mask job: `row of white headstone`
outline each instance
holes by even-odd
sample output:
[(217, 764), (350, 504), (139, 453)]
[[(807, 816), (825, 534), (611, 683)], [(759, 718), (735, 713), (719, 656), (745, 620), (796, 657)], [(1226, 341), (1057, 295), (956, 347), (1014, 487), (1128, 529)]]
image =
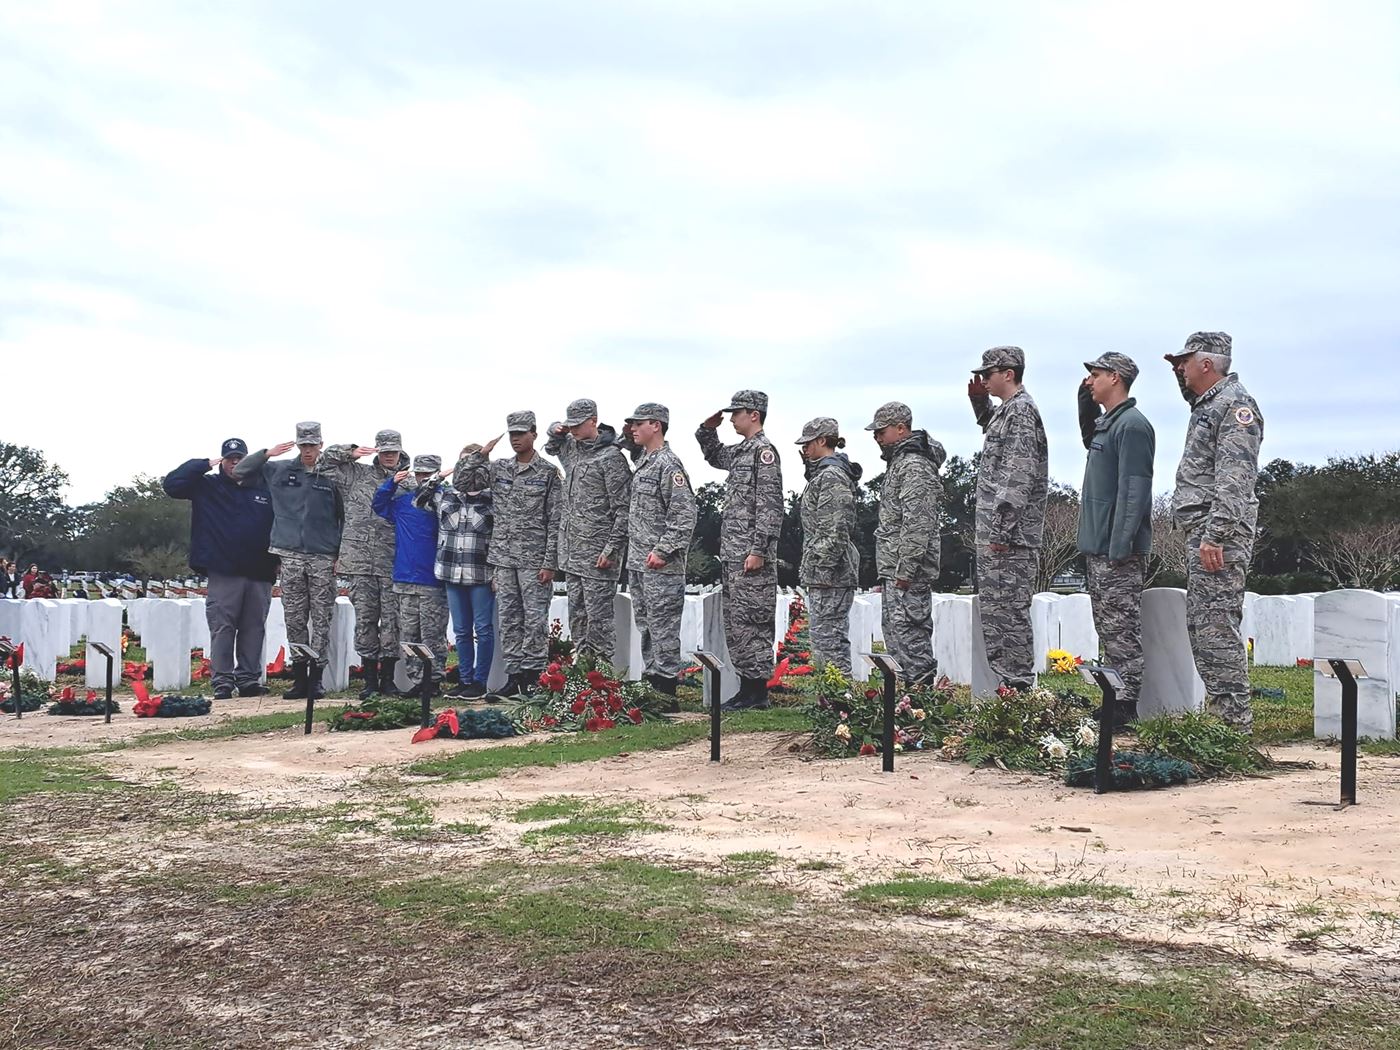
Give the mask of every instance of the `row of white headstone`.
[[(1360, 659), (1371, 677), (1361, 683), (1359, 725), (1362, 736), (1393, 738), (1396, 731), (1395, 689), (1400, 685), (1400, 594), (1348, 590), (1286, 597), (1248, 595), (1244, 628), (1255, 640), (1255, 663), (1293, 665), (1299, 657)], [(98, 600), (0, 599), (0, 635), (25, 643), (25, 666), (43, 680), (54, 680), (56, 664), (66, 659), (72, 646), (87, 638), (85, 683), (95, 689), (105, 684), (105, 660), (90, 644), (103, 641), (119, 653), (123, 616), (146, 650), (156, 691), (178, 690), (190, 685), (190, 650), (209, 646), (204, 598)], [(1184, 590), (1153, 587), (1144, 592), (1142, 609), (1145, 667), (1139, 709), (1145, 715), (1200, 709), (1205, 689), (1195, 670), (1186, 629)], [(941, 674), (981, 695), (996, 688), (981, 643), (980, 609), (976, 596), (937, 594), (932, 599), (933, 645)], [(1091, 663), (1098, 658), (1099, 643), (1088, 595), (1037, 594), (1032, 605), (1033, 645), (1039, 672), (1047, 669), (1046, 653), (1057, 648)], [(709, 650), (728, 664), (718, 589), (687, 594), (681, 624), (681, 651)], [(344, 690), (358, 658), (353, 646), (355, 613), (347, 597), (339, 597), (334, 610), (325, 683), (329, 690)], [(883, 639), (879, 592), (858, 595), (849, 618), (850, 655), (859, 678), (869, 669), (863, 655)], [(641, 641), (627, 593), (615, 598), (617, 648), (613, 664), (635, 681), (642, 673)], [(1315, 730), (1318, 736), (1336, 736), (1340, 725), (1340, 693), (1338, 683), (1316, 671), (1315, 676)], [(281, 599), (272, 599), (264, 643), (264, 665), (273, 661), (288, 639)], [(774, 643), (777, 647), (787, 630), (792, 593), (779, 594)], [(554, 597), (549, 618), (560, 621), (563, 637), (569, 637), (567, 598)], [(506, 679), (498, 651), (487, 684), (498, 688)], [(720, 687), (727, 696), (737, 687), (737, 677), (726, 669)], [(399, 685), (408, 685), (401, 662)]]

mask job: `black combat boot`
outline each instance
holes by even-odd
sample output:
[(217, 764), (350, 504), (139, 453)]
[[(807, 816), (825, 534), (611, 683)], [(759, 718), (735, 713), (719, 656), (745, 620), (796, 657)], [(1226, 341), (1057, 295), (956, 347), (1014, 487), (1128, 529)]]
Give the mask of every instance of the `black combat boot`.
[(325, 698), (325, 693), (322, 683), (322, 677), (326, 665), (315, 663), (309, 666), (308, 673), (308, 698), (313, 701)]
[(748, 698), (743, 704), (741, 709), (768, 709), (770, 705), (768, 690), (767, 679), (760, 677), (750, 679), (750, 690)]
[(308, 695), (308, 669), (309, 665), (307, 661), (294, 661), (292, 665), (293, 675), (293, 687), (282, 694), (284, 699), (306, 699)]
[(399, 658), (383, 658), (379, 661), (378, 684), (377, 690), (380, 695), (393, 697), (406, 695), (397, 686), (394, 681), (396, 666)]
[(362, 702), (367, 701), (379, 692), (379, 681), (378, 677), (380, 660), (376, 659), (364, 659), (363, 664), (363, 674), (364, 684), (358, 698)]
[(721, 710), (737, 710), (746, 709), (751, 693), (753, 679), (741, 676), (739, 688), (733, 696), (721, 703)]

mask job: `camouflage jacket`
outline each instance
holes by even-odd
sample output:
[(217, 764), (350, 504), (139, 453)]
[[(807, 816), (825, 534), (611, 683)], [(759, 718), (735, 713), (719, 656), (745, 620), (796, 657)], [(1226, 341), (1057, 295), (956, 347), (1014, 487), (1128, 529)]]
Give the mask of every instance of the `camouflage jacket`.
[[(339, 572), (343, 575), (373, 575), (392, 578), (395, 549), (395, 530), (393, 524), (373, 513), (371, 503), (375, 490), (395, 472), (382, 466), (377, 456), (366, 462), (355, 461), (351, 456), (355, 446), (348, 444), (328, 445), (322, 452), (320, 464), (324, 473), (335, 479), (344, 507), (344, 521), (340, 550)], [(406, 467), (408, 460), (401, 454), (400, 461)]]
[[(597, 437), (581, 442), (567, 434), (552, 435), (555, 424), (551, 424), (546, 452), (559, 457), (564, 466), (563, 496), (558, 534), (559, 569), (576, 576), (611, 579), (620, 578), (628, 532), (629, 492), (631, 473), (626, 456), (618, 445), (614, 429), (606, 425), (599, 425)], [(595, 563), (600, 556), (607, 556), (612, 563), (609, 569), (599, 569)]]
[[(513, 456), (490, 461), (494, 515), (494, 528), (488, 552), (488, 565), (537, 570), (557, 570), (562, 481), (557, 467), (537, 453), (528, 463), (520, 464)], [(467, 486), (463, 473), (465, 468), (486, 463), (486, 455), (479, 451), (459, 459), (454, 476), (454, 487), (466, 492)]]
[(1178, 469), (1172, 505), (1175, 524), (1184, 531), (1199, 532), (1205, 542), (1220, 545), (1254, 540), (1259, 505), (1255, 490), (1264, 423), (1257, 405), (1233, 372), (1194, 400), (1183, 455)]
[[(697, 504), (689, 478), (679, 458), (669, 445), (664, 443), (657, 451), (643, 454), (632, 477), (629, 516), (627, 569), (685, 575), (689, 548), (697, 517)], [(666, 566), (658, 570), (646, 570), (646, 559), (652, 551), (666, 560)]]
[(875, 531), (877, 574), (884, 581), (934, 579), (940, 574), (941, 538), (939, 507), (943, 489), (938, 472), (946, 458), (945, 448), (923, 430), (913, 430), (907, 438), (895, 445), (882, 449), (882, 456), (889, 463), (880, 486), (879, 522)]
[(996, 543), (1033, 549), (1041, 547), (1048, 487), (1048, 448), (1046, 436), (1038, 409), (1028, 392), (1024, 388), (994, 409), (984, 413), (979, 409), (978, 418), (984, 430), (984, 444), (977, 473), (975, 542), (979, 548)]
[(761, 556), (769, 562), (775, 562), (784, 513), (780, 459), (777, 450), (762, 431), (734, 445), (721, 445), (716, 429), (701, 425), (695, 433), (708, 464), (727, 473), (721, 529), (720, 558), (723, 562), (742, 562), (750, 554)]
[(861, 473), (861, 465), (851, 463), (845, 453), (835, 453), (811, 465), (810, 476), (800, 500), (800, 518), (802, 529), (802, 548), (798, 581), (805, 586), (828, 587), (856, 587), (859, 575), (859, 554), (855, 544), (858, 484)]

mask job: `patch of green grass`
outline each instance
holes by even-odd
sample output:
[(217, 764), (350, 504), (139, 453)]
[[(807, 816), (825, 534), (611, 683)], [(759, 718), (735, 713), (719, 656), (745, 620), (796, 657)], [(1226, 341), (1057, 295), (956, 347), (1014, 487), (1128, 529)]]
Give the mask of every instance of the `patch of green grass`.
[[(468, 749), (452, 755), (421, 761), (407, 768), (410, 774), (468, 781), (490, 778), (510, 769), (590, 762), (627, 753), (674, 748), (709, 737), (709, 721), (645, 722), (641, 725), (594, 733), (548, 734), (531, 743)], [(767, 711), (739, 712), (725, 717), (722, 730), (725, 734), (776, 731), (800, 731), (808, 725), (801, 712), (772, 709)]]
[(770, 869), (779, 865), (781, 859), (775, 852), (766, 850), (744, 851), (729, 854), (723, 858), (726, 864), (743, 869), (750, 872)]
[(665, 830), (665, 825), (645, 819), (641, 804), (629, 802), (611, 803), (585, 797), (569, 796), (552, 796), (526, 805), (517, 810), (512, 819), (519, 823), (552, 822), (542, 827), (530, 829), (522, 836), (521, 843), (528, 844), (583, 838), (616, 837)]
[(858, 902), (900, 908), (916, 908), (929, 901), (972, 900), (987, 902), (1012, 902), (1080, 898), (1106, 900), (1131, 896), (1131, 891), (1124, 887), (1101, 883), (1075, 882), (1052, 885), (1037, 885), (1018, 878), (1002, 877), (974, 882), (955, 882), (910, 876), (862, 886), (850, 891), (848, 895)]
[(103, 771), (81, 761), (76, 757), (82, 753), (78, 750), (66, 748), (50, 749), (24, 748), (0, 752), (0, 805), (31, 794), (46, 792), (80, 792), (104, 790), (124, 786)]
[(801, 871), (821, 871), (836, 870), (840, 868), (840, 865), (826, 860), (815, 859), (801, 861), (796, 866), (796, 870)]
[(448, 834), (466, 837), (478, 837), (484, 835), (490, 830), (490, 826), (486, 824), (467, 822), (456, 822), (439, 825), (439, 830)]
[(736, 948), (728, 932), (790, 909), (792, 897), (766, 888), (726, 886), (707, 876), (632, 860), (616, 860), (594, 865), (565, 864), (549, 865), (493, 864), (461, 877), (424, 879), (376, 888), (372, 896), (379, 905), (411, 919), (430, 919), (506, 940), (535, 956), (559, 956), (598, 949), (658, 953), (693, 962), (732, 956)]
[[(177, 742), (194, 742), (238, 737), (303, 727), (305, 722), (305, 710), (266, 713), (232, 718), (215, 725), (161, 732), (144, 733), (105, 745), (100, 750), (139, 749)], [(330, 721), (337, 714), (336, 710), (323, 705), (314, 710), (313, 721), (323, 723)], [(224, 709), (217, 706), (213, 709), (217, 713)]]
[(1251, 702), (1254, 716), (1254, 740), (1263, 743), (1311, 739), (1313, 735), (1313, 672), (1310, 668), (1263, 667), (1251, 666), (1250, 679), (1252, 687), (1280, 690), (1285, 694), (1282, 699), (1270, 697), (1254, 697)]
[(1374, 757), (1395, 757), (1400, 756), (1400, 739), (1379, 739), (1377, 740), (1366, 740), (1359, 743), (1358, 748), (1361, 753)]

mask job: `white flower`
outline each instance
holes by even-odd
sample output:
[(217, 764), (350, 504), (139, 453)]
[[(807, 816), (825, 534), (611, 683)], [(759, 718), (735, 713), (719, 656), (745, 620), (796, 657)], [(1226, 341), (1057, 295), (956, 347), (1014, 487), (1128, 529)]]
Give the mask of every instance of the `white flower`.
[(1099, 734), (1098, 724), (1092, 720), (1086, 720), (1080, 724), (1076, 733), (1076, 742), (1082, 747), (1091, 747), (1096, 745)]
[(851, 730), (849, 725), (842, 723), (836, 727), (834, 735), (841, 740), (847, 742), (851, 739)]
[(1068, 748), (1066, 744), (1053, 734), (1048, 734), (1038, 740), (1039, 745), (1053, 761), (1066, 758), (1068, 754)]

